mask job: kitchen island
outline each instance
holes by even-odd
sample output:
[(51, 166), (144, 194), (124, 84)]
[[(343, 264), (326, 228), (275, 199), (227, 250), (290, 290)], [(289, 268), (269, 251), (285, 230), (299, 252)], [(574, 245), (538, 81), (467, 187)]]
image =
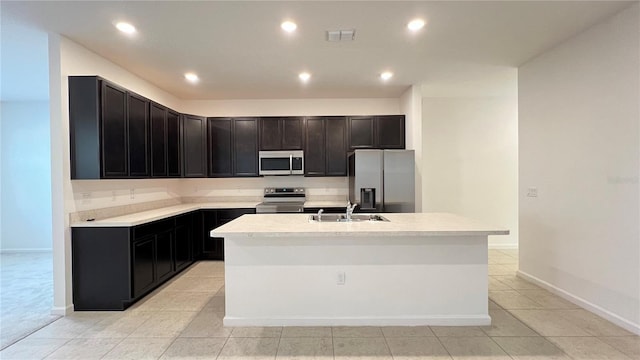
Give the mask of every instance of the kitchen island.
[(488, 235), (508, 235), (508, 230), (491, 227), (474, 220), (447, 213), (416, 213), (384, 214), (390, 222), (310, 222), (307, 214), (269, 214), (245, 215), (212, 231), (210, 236), (225, 237), (225, 285), (226, 307), (224, 324), (228, 326), (315, 326), (362, 325), (489, 325), (491, 321), (488, 311)]

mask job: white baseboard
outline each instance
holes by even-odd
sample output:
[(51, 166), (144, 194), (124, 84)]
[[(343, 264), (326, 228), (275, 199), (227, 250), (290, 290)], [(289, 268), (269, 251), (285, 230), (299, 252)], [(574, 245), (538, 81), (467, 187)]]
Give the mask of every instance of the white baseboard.
[(372, 317), (370, 318), (333, 318), (329, 317), (325, 318), (246, 318), (225, 316), (223, 322), (225, 326), (263, 326), (267, 327), (278, 326), (424, 326), (428, 325), (433, 326), (486, 326), (491, 324), (491, 317), (488, 315), (461, 315), (457, 316), (439, 316), (387, 318)]
[(27, 248), (25, 249), (4, 249), (0, 250), (0, 254), (7, 254), (26, 253), (52, 253), (52, 249), (50, 248)]
[(71, 315), (69, 314), (73, 313), (73, 306), (72, 304), (64, 307), (56, 307), (54, 306), (51, 311), (52, 316), (53, 315), (58, 315), (62, 316)]
[(545, 281), (519, 270), (515, 273), (520, 277), (537, 285), (593, 313), (637, 335), (640, 335), (640, 324), (636, 324), (582, 298), (572, 294)]
[(489, 243), (488, 246), (489, 249), (501, 250), (512, 249), (518, 249), (518, 244), (493, 244)]

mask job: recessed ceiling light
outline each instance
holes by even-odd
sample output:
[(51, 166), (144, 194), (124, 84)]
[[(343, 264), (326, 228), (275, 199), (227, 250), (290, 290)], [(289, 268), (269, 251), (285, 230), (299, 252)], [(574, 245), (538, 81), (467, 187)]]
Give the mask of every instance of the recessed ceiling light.
[(186, 80), (192, 83), (196, 83), (199, 81), (199, 77), (195, 73), (189, 72), (190, 73), (185, 73), (184, 76)]
[(307, 72), (303, 72), (298, 75), (300, 80), (304, 82), (306, 82), (310, 80), (311, 74)]
[(421, 29), (425, 26), (425, 21), (421, 19), (414, 19), (407, 24), (407, 28), (412, 31), (417, 31)]
[(392, 76), (393, 78), (393, 73), (388, 71), (387, 71), (380, 73), (380, 78), (384, 81), (389, 80)]
[(136, 32), (136, 29), (132, 24), (124, 22), (119, 22), (115, 25), (118, 30), (126, 34), (132, 34)]
[(286, 21), (281, 24), (281, 28), (285, 31), (289, 33), (290, 33), (294, 32), (297, 28), (297, 24), (293, 22), (289, 21)]

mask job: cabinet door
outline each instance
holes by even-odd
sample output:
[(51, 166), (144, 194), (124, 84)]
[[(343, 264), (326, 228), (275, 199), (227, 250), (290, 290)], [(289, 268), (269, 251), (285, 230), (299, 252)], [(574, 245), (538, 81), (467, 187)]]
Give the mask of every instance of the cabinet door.
[(282, 129), (282, 122), (280, 118), (264, 117), (260, 119), (260, 150), (280, 150), (282, 147), (281, 137)]
[(133, 298), (138, 297), (154, 286), (155, 282), (154, 254), (155, 240), (155, 235), (148, 235), (132, 243), (132, 266)]
[(202, 210), (202, 235), (200, 243), (200, 254), (199, 259), (207, 259), (211, 260), (215, 259), (216, 253), (219, 246), (217, 243), (219, 242), (221, 238), (210, 238), (210, 231), (217, 227), (217, 210)]
[(168, 110), (167, 115), (167, 122), (166, 120), (167, 128), (167, 175), (170, 177), (181, 177), (181, 159), (180, 136), (180, 119), (179, 114), (171, 110)]
[(375, 132), (374, 122), (375, 118), (371, 116), (365, 117), (349, 117), (349, 146), (351, 150), (362, 149), (375, 148)]
[(206, 211), (203, 210), (194, 212), (191, 216), (193, 233), (192, 246), (192, 260), (202, 259), (202, 253), (204, 233), (203, 218)]
[(304, 137), (303, 130), (303, 118), (299, 117), (289, 117), (282, 119), (281, 142), (281, 148), (284, 150), (303, 150), (303, 141)]
[(134, 94), (128, 94), (128, 141), (129, 163), (129, 177), (150, 177), (149, 162), (149, 100)]
[(172, 275), (174, 271), (173, 233), (173, 229), (165, 230), (157, 234), (156, 239), (156, 265), (157, 281), (161, 282)]
[(253, 118), (234, 118), (234, 139), (233, 143), (234, 149), (234, 176), (258, 176), (258, 138), (257, 119)]
[(151, 135), (151, 177), (163, 177), (167, 176), (167, 127), (167, 109), (161, 105), (155, 104), (151, 104), (150, 109)]
[(346, 119), (342, 117), (336, 118), (328, 118), (325, 120), (326, 142), (326, 176), (347, 176), (347, 142)]
[(189, 115), (183, 115), (182, 123), (183, 129), (183, 177), (205, 177), (206, 175), (206, 118)]
[(175, 256), (175, 263), (176, 271), (179, 271), (189, 265), (192, 259), (192, 239), (193, 233), (191, 215), (185, 215), (177, 218), (176, 223), (174, 240)]
[(324, 176), (326, 171), (325, 150), (325, 122), (323, 118), (306, 118), (305, 141), (306, 146), (305, 153), (305, 176)]
[(233, 120), (230, 118), (208, 118), (208, 141), (209, 177), (229, 177), (233, 176)]
[(389, 116), (380, 116), (376, 118), (377, 147), (384, 149), (405, 149), (405, 115), (391, 115)]
[(126, 91), (103, 81), (102, 86), (102, 174), (103, 178), (124, 178), (128, 176), (128, 167), (126, 105), (127, 101)]

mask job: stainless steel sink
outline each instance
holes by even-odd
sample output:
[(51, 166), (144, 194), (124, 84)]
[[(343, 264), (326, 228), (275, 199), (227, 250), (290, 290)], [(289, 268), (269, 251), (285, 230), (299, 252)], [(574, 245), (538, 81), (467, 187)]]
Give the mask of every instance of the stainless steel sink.
[[(317, 214), (309, 215), (309, 222), (349, 222), (347, 219), (345, 214), (322, 214), (319, 218)], [(389, 220), (381, 215), (375, 214), (352, 214), (350, 222), (357, 222), (368, 221), (372, 222), (383, 221), (388, 222)]]

